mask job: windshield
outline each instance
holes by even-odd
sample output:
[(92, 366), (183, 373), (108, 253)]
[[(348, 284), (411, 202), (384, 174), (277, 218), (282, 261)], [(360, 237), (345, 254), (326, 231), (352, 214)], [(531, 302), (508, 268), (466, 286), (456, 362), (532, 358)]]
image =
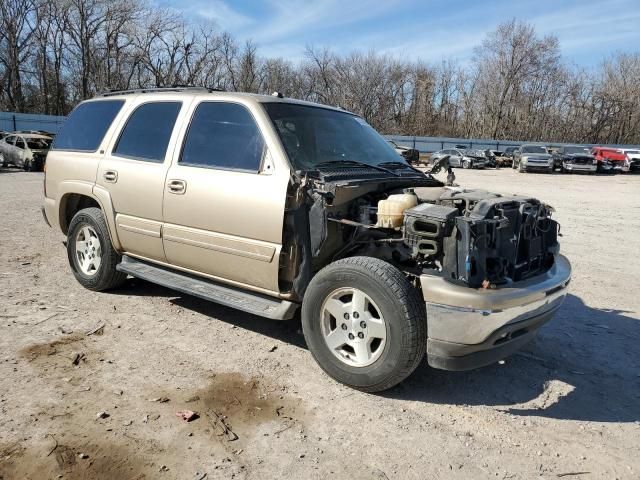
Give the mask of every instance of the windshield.
[(581, 154), (588, 153), (589, 149), (585, 147), (573, 146), (569, 146), (571, 147), (564, 147), (564, 153), (567, 154)]
[(523, 146), (522, 149), (522, 153), (523, 153), (546, 154), (548, 154), (547, 153), (546, 149), (542, 146), (535, 146), (531, 145), (529, 146)]
[(31, 138), (27, 138), (26, 140), (27, 144), (30, 149), (48, 149), (50, 145), (51, 141), (51, 140), (47, 139)]
[(276, 129), (290, 161), (296, 170), (312, 170), (324, 162), (361, 162), (373, 166), (389, 163), (406, 163), (387, 141), (362, 119), (352, 114), (323, 108), (283, 103), (263, 103), (264, 106)]

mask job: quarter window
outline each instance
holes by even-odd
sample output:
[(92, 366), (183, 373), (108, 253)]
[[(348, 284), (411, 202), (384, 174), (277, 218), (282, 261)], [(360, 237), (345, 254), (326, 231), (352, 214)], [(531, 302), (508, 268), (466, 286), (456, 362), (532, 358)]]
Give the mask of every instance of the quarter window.
[(170, 138), (181, 106), (181, 102), (154, 102), (139, 105), (129, 118), (113, 151), (114, 155), (147, 161), (158, 162), (164, 161)]
[(82, 103), (74, 109), (64, 123), (60, 132), (55, 138), (52, 149), (63, 150), (85, 151), (90, 152), (97, 150), (112, 122), (124, 104), (124, 100), (100, 100)]
[(213, 102), (201, 102), (195, 110), (185, 139), (179, 163), (186, 165), (257, 172), (259, 170), (263, 155), (265, 144), (259, 129), (249, 111), (243, 106), (235, 103)]

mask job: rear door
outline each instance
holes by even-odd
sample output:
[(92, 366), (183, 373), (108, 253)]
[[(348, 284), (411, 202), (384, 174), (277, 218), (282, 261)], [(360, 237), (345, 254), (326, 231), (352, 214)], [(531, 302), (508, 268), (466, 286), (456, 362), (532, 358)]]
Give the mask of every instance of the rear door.
[(204, 99), (192, 107), (191, 121), (184, 133), (182, 144), (168, 173), (165, 187), (163, 236), (164, 250), (170, 263), (186, 270), (202, 273), (221, 280), (272, 292), (278, 292), (279, 257), (281, 248), (286, 191), (289, 180), (289, 168), (282, 164), (274, 163), (273, 151), (282, 152), (265, 112), (258, 104)]
[(96, 183), (108, 191), (116, 214), (115, 219), (116, 230), (123, 250), (131, 255), (162, 262), (166, 262), (161, 237), (162, 215), (162, 207), (165, 179), (176, 137), (174, 128), (182, 110), (192, 97), (187, 97), (168, 94), (157, 95), (151, 96), (142, 95), (130, 103), (127, 113), (123, 116), (117, 132), (110, 144), (98, 168)]
[(450, 154), (450, 156), (449, 161), (451, 166), (459, 167), (461, 164), (462, 160), (462, 156), (460, 152), (458, 150), (452, 149), (453, 150), (449, 150)]

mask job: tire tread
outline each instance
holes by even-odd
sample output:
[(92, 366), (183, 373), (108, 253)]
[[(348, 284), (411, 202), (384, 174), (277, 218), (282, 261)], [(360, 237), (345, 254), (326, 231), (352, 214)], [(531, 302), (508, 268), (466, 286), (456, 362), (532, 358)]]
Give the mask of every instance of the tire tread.
[[(398, 366), (392, 373), (374, 384), (363, 386), (351, 386), (364, 392), (379, 392), (393, 387), (409, 376), (416, 369), (423, 359), (426, 348), (427, 336), (427, 328), (425, 306), (419, 295), (419, 290), (411, 285), (406, 276), (394, 266), (382, 260), (373, 257), (357, 256), (342, 259), (332, 263), (316, 274), (312, 281), (311, 288), (314, 280), (321, 281), (323, 277), (330, 275), (337, 270), (344, 269), (355, 269), (368, 274), (381, 281), (392, 293), (402, 307), (404, 316), (407, 321), (406, 326), (402, 331), (402, 356)], [(320, 364), (321, 368), (328, 373), (326, 369)]]
[[(121, 261), (121, 256), (116, 252), (111, 243), (108, 227), (101, 209), (96, 207), (90, 207), (78, 211), (74, 216), (69, 226), (69, 237), (67, 243), (69, 261), (76, 277), (81, 284), (86, 288), (95, 291), (103, 291), (119, 287), (126, 281), (127, 274), (116, 270), (116, 265)], [(75, 270), (72, 255), (72, 236), (77, 224), (81, 222), (85, 216), (90, 218), (96, 225), (100, 231), (103, 255), (101, 268), (105, 269), (94, 278), (86, 279), (80, 276)]]

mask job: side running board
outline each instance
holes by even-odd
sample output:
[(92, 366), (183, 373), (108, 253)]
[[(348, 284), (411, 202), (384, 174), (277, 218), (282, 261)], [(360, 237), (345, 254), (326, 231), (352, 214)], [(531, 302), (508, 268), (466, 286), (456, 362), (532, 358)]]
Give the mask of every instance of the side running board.
[(138, 278), (197, 297), (270, 319), (285, 320), (293, 318), (298, 307), (295, 303), (266, 296), (258, 293), (245, 291), (228, 285), (223, 285), (185, 273), (160, 266), (141, 261), (125, 255), (116, 267), (117, 270)]

